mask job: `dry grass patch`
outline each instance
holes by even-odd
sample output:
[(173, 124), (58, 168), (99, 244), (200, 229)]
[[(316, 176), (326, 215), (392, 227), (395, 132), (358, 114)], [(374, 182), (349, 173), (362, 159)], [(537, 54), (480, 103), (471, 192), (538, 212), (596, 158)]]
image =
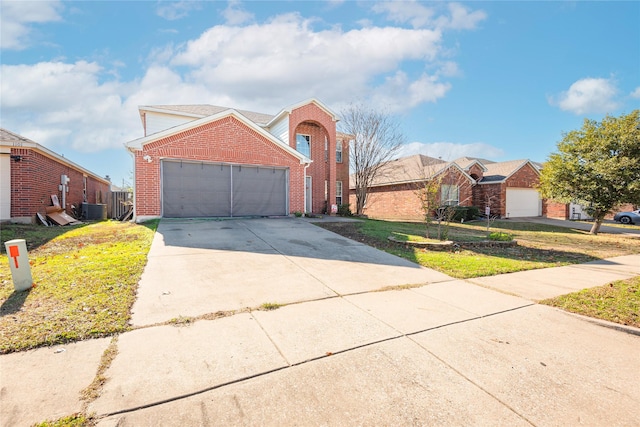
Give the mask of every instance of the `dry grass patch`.
[[(107, 336), (127, 330), (130, 317), (130, 310), (135, 298), (138, 281), (146, 264), (147, 255), (158, 221), (140, 224), (105, 221), (78, 227), (46, 227), (33, 225), (34, 233), (55, 233), (54, 237), (42, 237), (40, 247), (27, 241), (30, 248), (29, 256), (33, 277), (36, 287), (24, 292), (15, 292), (6, 255), (0, 262), (0, 354), (90, 338)], [(10, 232), (12, 225), (3, 225), (2, 241), (17, 237), (26, 230), (25, 226), (16, 227), (12, 236)]]

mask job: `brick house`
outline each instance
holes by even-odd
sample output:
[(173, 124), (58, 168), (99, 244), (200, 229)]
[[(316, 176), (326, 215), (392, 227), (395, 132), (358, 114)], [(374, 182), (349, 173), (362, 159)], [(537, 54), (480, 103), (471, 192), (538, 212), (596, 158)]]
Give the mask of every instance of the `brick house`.
[[(490, 206), (492, 214), (507, 217), (542, 216), (542, 204), (536, 186), (539, 182), (539, 166), (528, 160), (520, 160), (504, 162), (494, 162), (490, 160), (464, 157), (448, 162), (422, 155), (414, 155), (389, 162), (382, 170), (370, 189), (364, 213), (370, 217), (403, 220), (422, 220), (424, 215), (416, 190), (423, 185), (424, 180), (438, 180), (440, 185), (437, 197), (441, 204), (451, 204), (465, 206), (476, 206), (484, 213), (486, 205)], [(355, 187), (351, 181), (350, 190), (350, 204), (355, 207)]]
[[(83, 202), (92, 204), (106, 203), (110, 189), (110, 182), (33, 141), (10, 131), (0, 128), (0, 221), (24, 223), (32, 223), (36, 221), (36, 214), (46, 215), (46, 207), (52, 205), (51, 196), (56, 194), (61, 206), (69, 213), (72, 204), (79, 208)], [(63, 176), (68, 178), (67, 184), (62, 187)]]
[(310, 99), (290, 106), (273, 115), (210, 105), (167, 105), (138, 107), (145, 136), (125, 144), (134, 157), (134, 215), (137, 222), (159, 217), (221, 217), (290, 215), (295, 212), (318, 214), (328, 212), (342, 200), (342, 184), (348, 182), (348, 138), (336, 132), (337, 115), (317, 99)]

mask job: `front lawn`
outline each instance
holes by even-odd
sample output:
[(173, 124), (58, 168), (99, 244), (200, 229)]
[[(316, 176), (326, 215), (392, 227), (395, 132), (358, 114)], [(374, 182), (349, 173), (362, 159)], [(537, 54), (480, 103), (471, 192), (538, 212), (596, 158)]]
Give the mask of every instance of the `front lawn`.
[(627, 280), (617, 281), (600, 287), (592, 288), (546, 300), (539, 303), (561, 308), (567, 311), (626, 325), (640, 328), (640, 277), (635, 277)]
[[(602, 233), (596, 236), (591, 235), (587, 232), (561, 227), (511, 220), (494, 221), (489, 230), (510, 233), (519, 244), (514, 247), (478, 247), (446, 252), (436, 251), (395, 242), (388, 240), (389, 236), (405, 235), (408, 241), (418, 240), (425, 235), (425, 225), (420, 223), (398, 222), (367, 219), (353, 222), (317, 223), (317, 225), (342, 235), (378, 248), (457, 278), (471, 278), (541, 268), (545, 268), (586, 262), (606, 258), (636, 253), (640, 253), (640, 239), (631, 237)], [(460, 242), (471, 242), (483, 240), (487, 237), (486, 224), (481, 222), (459, 224), (450, 224), (448, 239)]]
[(29, 256), (35, 287), (27, 291), (15, 292), (6, 254), (0, 261), (0, 354), (37, 347), (109, 335), (127, 330), (131, 307), (135, 299), (138, 282), (146, 264), (147, 256), (158, 221), (140, 224), (106, 221), (76, 226), (56, 227), (2, 224), (2, 249), (5, 241), (17, 238), (26, 238)]

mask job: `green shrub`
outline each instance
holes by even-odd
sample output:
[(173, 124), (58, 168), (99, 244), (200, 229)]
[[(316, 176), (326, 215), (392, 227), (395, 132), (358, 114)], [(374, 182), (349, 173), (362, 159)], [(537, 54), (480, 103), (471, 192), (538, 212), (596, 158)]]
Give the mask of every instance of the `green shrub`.
[(299, 211), (295, 211), (294, 213), (295, 217), (302, 217), (303, 213)]
[(493, 232), (489, 234), (489, 240), (496, 241), (509, 241), (513, 240), (513, 236), (511, 234), (503, 232)]
[(348, 204), (342, 204), (340, 205), (339, 205), (337, 214), (341, 216), (352, 216), (352, 213), (350, 209), (350, 205)]
[(450, 218), (451, 221), (459, 222), (463, 222), (472, 220), (478, 217), (480, 212), (478, 208), (474, 206), (448, 206), (439, 208), (440, 209), (447, 209), (452, 210)]

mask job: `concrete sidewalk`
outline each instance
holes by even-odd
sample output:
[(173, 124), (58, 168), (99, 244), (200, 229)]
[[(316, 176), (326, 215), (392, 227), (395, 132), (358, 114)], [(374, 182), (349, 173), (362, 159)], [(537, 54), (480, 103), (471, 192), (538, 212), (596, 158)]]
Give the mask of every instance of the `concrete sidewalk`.
[[(308, 291), (276, 285), (254, 302), (291, 302), (273, 311), (247, 310), (216, 319), (211, 317), (184, 324), (159, 323), (183, 314), (182, 292), (191, 293), (197, 314), (215, 313), (216, 309), (247, 307), (228, 268), (231, 292), (226, 300), (215, 299), (213, 288), (205, 292), (158, 286), (157, 271), (143, 278), (135, 316), (140, 327), (112, 339), (107, 338), (0, 356), (2, 425), (23, 426), (80, 412), (94, 413), (102, 426), (213, 425), (589, 425), (640, 425), (640, 330), (626, 328), (631, 333), (609, 328), (547, 306), (538, 305), (533, 301), (570, 292), (581, 283), (594, 286), (640, 274), (640, 254), (581, 265), (523, 272), (466, 281), (451, 279), (389, 259), (376, 252), (377, 268), (366, 262), (370, 250), (345, 241), (334, 241), (354, 260), (344, 265), (327, 246), (336, 235), (296, 224), (287, 242), (273, 230), (251, 224), (238, 244), (260, 245), (262, 252), (236, 254), (244, 264), (258, 266), (272, 278), (292, 273), (309, 285)], [(176, 240), (171, 229), (181, 225), (165, 221), (149, 265), (181, 263), (178, 253), (192, 261), (222, 269), (229, 258), (225, 227), (240, 227), (240, 223), (206, 223), (197, 227), (218, 227), (216, 243), (199, 234), (187, 243)], [(113, 341), (118, 353), (103, 374), (106, 379), (98, 398), (89, 402), (80, 401), (80, 393), (96, 376), (102, 354)], [(339, 288), (320, 274), (352, 264), (357, 273)], [(406, 284), (404, 273), (425, 285), (408, 289), (380, 291), (387, 283)], [(322, 256), (305, 259), (303, 245), (289, 240), (311, 243)], [(280, 265), (271, 272), (261, 261)], [(170, 303), (161, 298), (176, 295), (181, 296)], [(214, 298), (207, 306), (198, 299)], [(248, 294), (255, 290), (249, 279)], [(172, 284), (165, 276), (163, 285)]]

